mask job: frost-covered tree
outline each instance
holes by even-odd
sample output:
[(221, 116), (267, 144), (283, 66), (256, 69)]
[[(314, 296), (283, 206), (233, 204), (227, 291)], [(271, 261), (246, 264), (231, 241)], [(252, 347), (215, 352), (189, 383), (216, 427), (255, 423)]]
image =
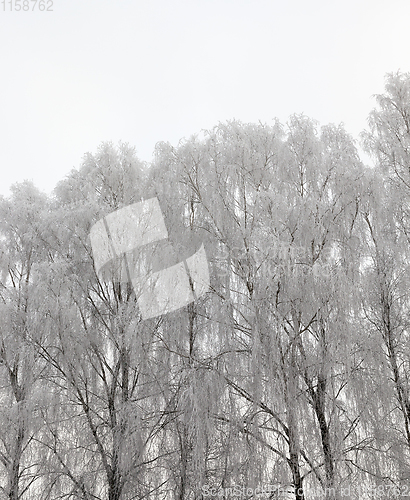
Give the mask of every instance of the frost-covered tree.
[(39, 478), (39, 450), (36, 444), (39, 423), (37, 410), (44, 404), (41, 379), (44, 366), (33, 347), (30, 339), (40, 334), (37, 323), (40, 312), (35, 300), (34, 276), (36, 267), (47, 258), (47, 253), (43, 240), (43, 219), (48, 207), (47, 197), (40, 192), (29, 181), (11, 186), (11, 197), (0, 199), (0, 252), (0, 312), (1, 316), (0, 339), (0, 375), (1, 379), (0, 442), (1, 491), (4, 498), (17, 500), (25, 496), (30, 487), (35, 487)]

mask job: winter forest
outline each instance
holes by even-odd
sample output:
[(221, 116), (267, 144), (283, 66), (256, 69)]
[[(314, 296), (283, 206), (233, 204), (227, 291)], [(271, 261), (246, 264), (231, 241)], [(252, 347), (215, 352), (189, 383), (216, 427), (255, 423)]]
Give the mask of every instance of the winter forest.
[[(202, 135), (181, 141), (177, 147), (158, 142), (151, 165), (141, 162), (130, 145), (102, 143), (97, 152), (85, 154), (81, 166), (59, 182), (51, 196), (43, 194), (29, 181), (11, 186), (11, 196), (0, 198), (0, 379), (0, 499), (17, 500), (175, 500), (216, 498), (381, 499), (410, 498), (410, 74), (388, 74), (384, 94), (375, 97), (375, 109), (369, 113), (369, 130), (354, 140), (342, 126), (323, 125), (303, 115), (292, 115), (286, 124), (221, 123)], [(132, 283), (101, 277), (95, 269), (89, 231), (99, 219), (121, 208), (151, 197), (158, 198), (172, 244), (178, 247), (178, 255), (160, 251), (154, 258), (170, 265), (196, 251), (203, 242), (209, 266), (210, 286), (206, 294), (177, 311), (143, 320)], [(358, 153), (359, 144), (373, 160), (374, 167), (365, 166)]]

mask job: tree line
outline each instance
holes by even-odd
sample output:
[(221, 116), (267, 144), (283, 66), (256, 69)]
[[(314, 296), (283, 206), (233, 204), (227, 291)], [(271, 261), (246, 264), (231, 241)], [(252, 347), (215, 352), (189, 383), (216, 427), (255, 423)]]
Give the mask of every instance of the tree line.
[[(95, 154), (86, 153), (80, 167), (58, 183), (52, 195), (45, 195), (29, 181), (13, 185), (10, 196), (0, 198), (0, 400), (0, 499), (175, 500), (238, 496), (257, 497), (257, 488), (271, 498), (281, 497), (286, 487), (295, 500), (355, 498), (396, 498), (410, 495), (410, 345), (409, 340), (410, 143), (410, 74), (388, 74), (384, 94), (376, 96), (376, 106), (369, 116), (369, 130), (360, 139), (376, 166), (367, 168), (359, 157), (356, 141), (339, 125), (321, 126), (304, 115), (291, 116), (286, 126), (227, 122), (175, 146), (159, 142), (150, 165), (140, 162), (133, 146), (103, 142)], [(89, 234), (94, 223), (111, 212), (153, 196), (158, 197), (171, 240), (179, 249), (179, 255), (165, 255), (169, 266), (204, 245), (211, 275), (209, 293), (179, 310), (143, 321), (132, 284), (100, 276), (95, 270)]]

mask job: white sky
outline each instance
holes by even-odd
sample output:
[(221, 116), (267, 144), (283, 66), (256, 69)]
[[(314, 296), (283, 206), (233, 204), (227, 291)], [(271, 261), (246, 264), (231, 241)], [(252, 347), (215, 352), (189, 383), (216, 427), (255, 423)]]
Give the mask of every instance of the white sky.
[(26, 178), (31, 179), (43, 190), (48, 191), (74, 167), (78, 168), (85, 152), (94, 152), (102, 141), (125, 141), (135, 146), (141, 160), (150, 161), (156, 141), (168, 141), (176, 145), (180, 139), (233, 118), (246, 121), (271, 123), (275, 116), (285, 123), (290, 114), (303, 112), (323, 124), (345, 122), (346, 130), (356, 137), (366, 125), (367, 115), (374, 105), (372, 94), (383, 92), (385, 72), (410, 71), (409, 30), (410, 0), (292, 0), (53, 0), (53, 12), (9, 11), (10, 0), (6, 0), (6, 13), (0, 2), (0, 193), (7, 194), (9, 186)]

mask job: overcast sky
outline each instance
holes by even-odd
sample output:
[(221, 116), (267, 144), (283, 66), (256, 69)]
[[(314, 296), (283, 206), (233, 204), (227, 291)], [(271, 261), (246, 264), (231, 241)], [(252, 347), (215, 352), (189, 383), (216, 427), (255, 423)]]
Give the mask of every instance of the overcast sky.
[(383, 92), (385, 73), (410, 70), (409, 32), (410, 4), (409, 0), (346, 0), (338, 2), (327, 0), (53, 0), (53, 11), (41, 11), (30, 1), (30, 11), (10, 11), (10, 0), (0, 4), (0, 193), (7, 194), (10, 185), (27, 178), (47, 192), (74, 167), (78, 168), (85, 152), (95, 152), (102, 141), (123, 141), (135, 146), (139, 157), (150, 162), (156, 141), (168, 141), (176, 145), (180, 139), (230, 119), (270, 123), (277, 116), (284, 124), (291, 113), (303, 113), (324, 124), (344, 122), (346, 128), (355, 138), (366, 125), (367, 116), (374, 104), (373, 94)]

